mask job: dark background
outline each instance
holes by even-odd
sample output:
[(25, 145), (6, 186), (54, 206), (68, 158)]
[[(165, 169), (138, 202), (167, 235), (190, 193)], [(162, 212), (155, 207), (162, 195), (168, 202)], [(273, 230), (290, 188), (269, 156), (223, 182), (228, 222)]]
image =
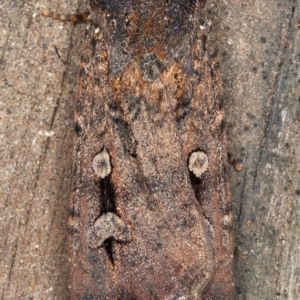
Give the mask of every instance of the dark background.
[[(238, 0), (212, 0), (207, 6), (212, 26), (212, 35), (216, 41), (222, 73), (227, 119), (228, 151), (244, 165), (243, 171), (237, 173), (232, 166), (229, 173), (234, 208), (236, 299), (298, 299), (300, 294), (300, 257), (299, 253), (300, 205), (300, 76), (299, 72), (300, 50), (300, 32), (297, 28), (297, 20), (300, 16), (300, 2), (293, 0), (242, 1)], [(80, 49), (86, 25), (75, 26), (43, 18), (40, 11), (44, 8), (65, 13), (83, 11), (82, 1), (62, 1), (0, 0), (0, 208), (0, 270), (0, 299), (68, 299), (68, 245), (67, 226), (72, 154), (73, 114)], [(69, 62), (68, 68), (58, 59), (53, 46), (56, 45), (63, 59)]]

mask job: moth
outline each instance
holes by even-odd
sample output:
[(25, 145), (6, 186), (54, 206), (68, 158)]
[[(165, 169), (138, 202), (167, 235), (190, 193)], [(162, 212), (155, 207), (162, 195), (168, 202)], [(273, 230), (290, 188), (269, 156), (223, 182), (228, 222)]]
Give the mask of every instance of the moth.
[(89, 23), (83, 44), (76, 102), (73, 178), (70, 217), (71, 255), (71, 299), (148, 299), (233, 299), (233, 251), (232, 210), (228, 183), (226, 179), (227, 157), (221, 82), (217, 56), (206, 20), (206, 0), (151, 0), (147, 1), (129, 0), (89, 0), (89, 12), (83, 16)]

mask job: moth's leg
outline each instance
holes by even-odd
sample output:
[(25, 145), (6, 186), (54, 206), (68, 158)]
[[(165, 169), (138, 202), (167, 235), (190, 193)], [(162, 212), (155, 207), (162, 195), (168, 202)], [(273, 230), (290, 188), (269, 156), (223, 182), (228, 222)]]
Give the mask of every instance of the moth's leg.
[(42, 15), (45, 17), (46, 17), (59, 20), (64, 22), (81, 23), (85, 23), (88, 21), (89, 11), (84, 12), (80, 14), (61, 14), (53, 12), (51, 12), (45, 9), (45, 10), (42, 11)]

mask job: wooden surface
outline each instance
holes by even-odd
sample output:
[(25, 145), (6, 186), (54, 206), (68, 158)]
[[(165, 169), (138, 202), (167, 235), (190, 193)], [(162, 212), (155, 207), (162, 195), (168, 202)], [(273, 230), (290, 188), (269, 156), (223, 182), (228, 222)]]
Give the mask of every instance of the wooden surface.
[(231, 187), (235, 212), (236, 247), (235, 251), (236, 299), (298, 299), (300, 295), (299, 276), (299, 234), (300, 166), (299, 139), (300, 119), (299, 58), (300, 33), (297, 29), (297, 20), (299, 16), (299, 1), (269, 1), (236, 1), (220, 2), (215, 9), (217, 17), (212, 18), (220, 55), (226, 100), (228, 135), (228, 149), (235, 156), (242, 159), (244, 170), (240, 173), (231, 173)]
[[(297, 299), (300, 293), (299, 280), (299, 229), (300, 171), (299, 134), (300, 122), (299, 59), (300, 33), (297, 29), (297, 20), (300, 15), (300, 2), (288, 0), (244, 1), (235, 0), (221, 1), (214, 0), (208, 5), (213, 32), (218, 50), (224, 85), (227, 116), (228, 146), (230, 152), (244, 164), (244, 170), (237, 174), (232, 167), (230, 175), (235, 217), (236, 251), (236, 299)], [(1, 153), (0, 198), (1, 218), (0, 255), (0, 291), (1, 299), (66, 299), (68, 292), (68, 271), (67, 222), (70, 187), (73, 123), (73, 110), (80, 46), (84, 33), (84, 25), (76, 26), (42, 18), (39, 12), (44, 8), (65, 12), (75, 12), (79, 7), (80, 1), (40, 2), (2, 1), (0, 3), (0, 22), (1, 26), (0, 43), (1, 50), (0, 67), (1, 94), (0, 99), (0, 149)], [(71, 63), (67, 69), (56, 56), (53, 45), (57, 46), (62, 57)]]

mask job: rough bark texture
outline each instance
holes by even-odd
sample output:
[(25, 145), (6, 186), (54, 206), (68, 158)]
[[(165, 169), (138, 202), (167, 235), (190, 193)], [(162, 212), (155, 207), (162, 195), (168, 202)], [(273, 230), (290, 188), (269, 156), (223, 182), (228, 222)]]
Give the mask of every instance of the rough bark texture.
[[(240, 173), (230, 172), (235, 216), (236, 253), (235, 257), (236, 299), (298, 299), (300, 291), (298, 278), (300, 265), (298, 252), (299, 238), (299, 199), (300, 195), (299, 162), (299, 32), (296, 25), (299, 17), (299, 1), (284, 0), (246, 1), (229, 0), (225, 1), (209, 1), (208, 6), (218, 49), (224, 87), (228, 134), (228, 148), (235, 157), (242, 159), (244, 170)], [(0, 177), (1, 205), (1, 274), (0, 281), (2, 299), (66, 299), (68, 293), (67, 224), (71, 173), (73, 102), (78, 68), (79, 46), (83, 39), (84, 28), (43, 19), (39, 15), (42, 8), (56, 9), (61, 12), (74, 12), (79, 2), (67, 1), (58, 2), (0, 1), (1, 97), (1, 173)], [(57, 58), (52, 44), (57, 46), (62, 57), (68, 57), (72, 65), (66, 69)]]

